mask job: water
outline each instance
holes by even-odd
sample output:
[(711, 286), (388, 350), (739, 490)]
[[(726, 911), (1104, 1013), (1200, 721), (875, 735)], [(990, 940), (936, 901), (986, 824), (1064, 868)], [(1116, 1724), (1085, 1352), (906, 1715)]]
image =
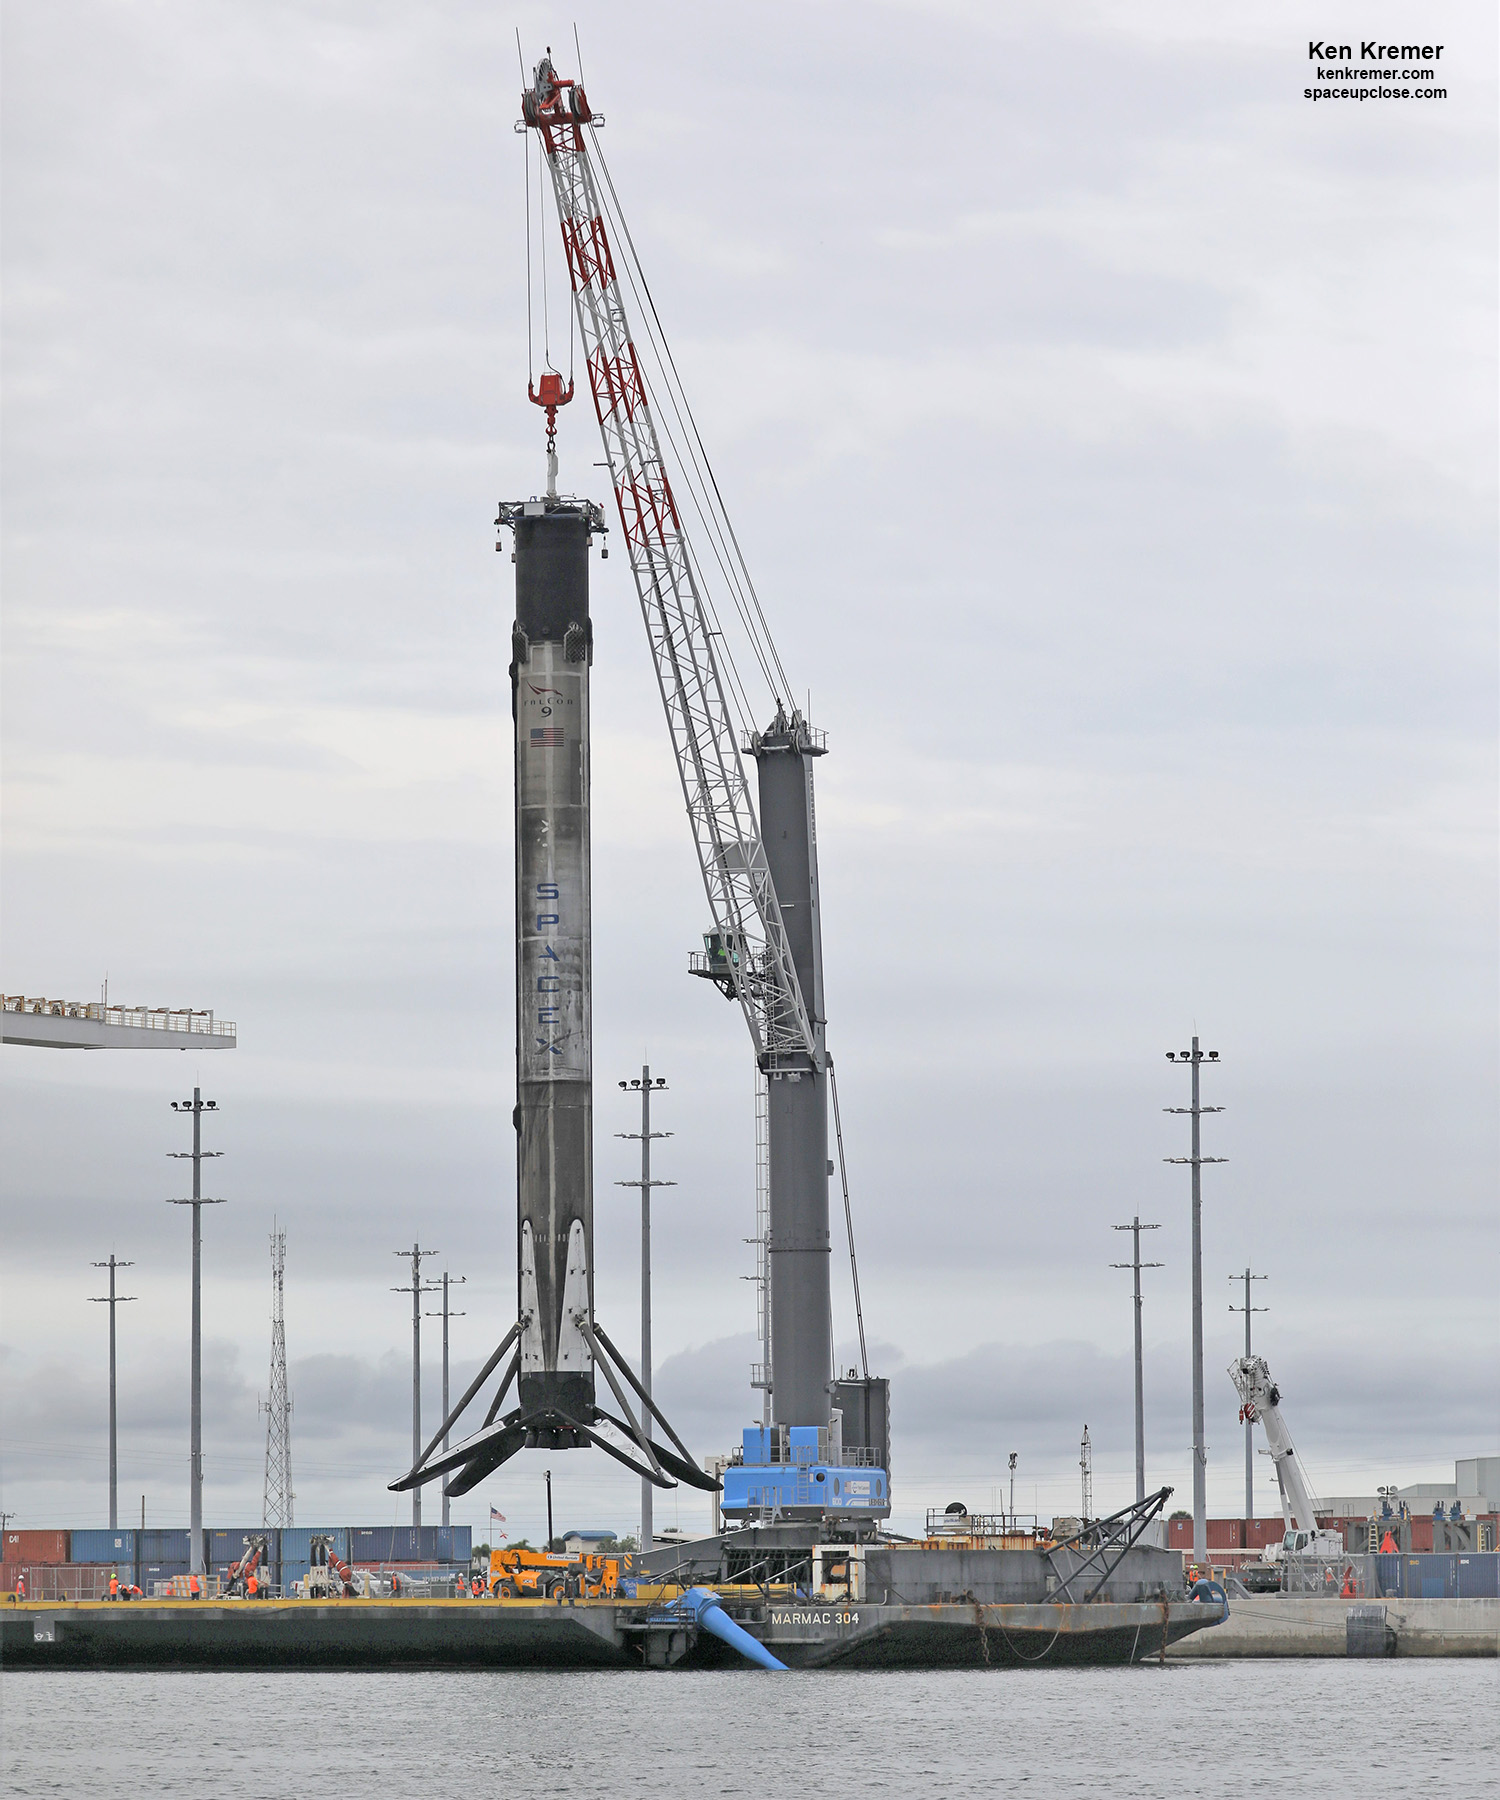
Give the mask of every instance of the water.
[(1496, 1792), (1500, 1662), (1464, 1660), (1318, 1661), (1311, 1659), (1090, 1670), (1008, 1670), (941, 1673), (361, 1673), (357, 1674), (17, 1673), (2, 1683), (5, 1794), (83, 1799), (210, 1795), (215, 1800), (417, 1800), (599, 1799), (793, 1795), (933, 1797), (1007, 1795), (1289, 1800), (1421, 1794), (1448, 1800)]

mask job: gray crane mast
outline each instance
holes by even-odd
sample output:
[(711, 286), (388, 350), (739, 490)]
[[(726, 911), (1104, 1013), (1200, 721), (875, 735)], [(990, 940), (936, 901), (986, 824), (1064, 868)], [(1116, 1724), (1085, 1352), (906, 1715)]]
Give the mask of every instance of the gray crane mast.
[(765, 851), (812, 1030), (810, 1053), (799, 1059), (784, 1058), (766, 1071), (769, 1162), (768, 1254), (770, 1286), (772, 1420), (776, 1425), (829, 1427), (831, 1416), (831, 1256), (828, 1143), (829, 1103), (813, 769), (825, 746), (799, 714), (779, 709), (769, 728), (753, 737), (750, 746), (757, 768), (760, 821)]

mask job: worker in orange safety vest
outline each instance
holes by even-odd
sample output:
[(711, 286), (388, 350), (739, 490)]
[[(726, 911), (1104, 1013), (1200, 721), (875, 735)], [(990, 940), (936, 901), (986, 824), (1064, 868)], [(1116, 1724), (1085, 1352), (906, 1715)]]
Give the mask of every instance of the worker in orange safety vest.
[(191, 1599), (195, 1601), (200, 1598), (201, 1590), (199, 1578), (196, 1573), (192, 1573), (189, 1580), (189, 1594)]
[(117, 1601), (119, 1597), (119, 1582), (117, 1572), (112, 1572), (109, 1584), (109, 1599), (112, 1601)]
[(258, 1594), (258, 1579), (253, 1569), (248, 1578), (247, 1585), (248, 1598), (256, 1598)]

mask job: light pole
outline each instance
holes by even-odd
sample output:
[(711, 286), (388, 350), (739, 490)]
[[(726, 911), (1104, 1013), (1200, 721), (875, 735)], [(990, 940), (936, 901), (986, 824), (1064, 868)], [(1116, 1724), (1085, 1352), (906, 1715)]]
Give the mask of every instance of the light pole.
[(1158, 1224), (1142, 1224), (1136, 1214), (1130, 1225), (1114, 1225), (1116, 1231), (1130, 1230), (1133, 1235), (1133, 1256), (1130, 1264), (1113, 1263), (1112, 1268), (1131, 1268), (1133, 1272), (1135, 1420), (1136, 1498), (1138, 1504), (1145, 1499), (1145, 1467), (1143, 1377), (1142, 1302), (1140, 1277), (1142, 1268), (1161, 1268), (1161, 1263), (1142, 1263), (1140, 1257), (1140, 1234), (1142, 1230), (1160, 1229)]
[[(641, 1129), (639, 1133), (616, 1133), (617, 1137), (641, 1142), (641, 1172), (639, 1180), (617, 1180), (616, 1185), (639, 1188), (641, 1197), (641, 1386), (649, 1397), (652, 1389), (651, 1305), (651, 1230), (650, 1197), (652, 1188), (677, 1184), (669, 1181), (652, 1180), (650, 1150), (652, 1139), (674, 1136), (671, 1132), (652, 1132), (650, 1125), (650, 1103), (652, 1092), (667, 1089), (665, 1078), (652, 1078), (649, 1065), (643, 1065), (641, 1077), (618, 1083), (621, 1089), (638, 1091), (641, 1099)], [(649, 1552), (653, 1546), (653, 1484), (643, 1476), (641, 1483), (641, 1552)], [(643, 1425), (649, 1434), (649, 1419), (643, 1418)]]
[(204, 1111), (217, 1111), (216, 1101), (203, 1101), (200, 1088), (194, 1087), (192, 1100), (171, 1103), (173, 1111), (191, 1113), (193, 1124), (193, 1147), (190, 1153), (166, 1153), (175, 1159), (192, 1159), (192, 1198), (168, 1203), (192, 1206), (190, 1442), (190, 1572), (201, 1577), (204, 1573), (202, 1509), (203, 1470), (202, 1449), (201, 1315), (201, 1207), (225, 1203), (222, 1199), (211, 1199), (201, 1196), (201, 1161), (222, 1156), (222, 1152), (204, 1152), (201, 1146), (201, 1118)]
[[(1245, 1318), (1245, 1356), (1248, 1360), (1252, 1354), (1251, 1313), (1266, 1311), (1268, 1307), (1254, 1307), (1251, 1302), (1251, 1281), (1268, 1279), (1263, 1275), (1253, 1275), (1248, 1264), (1242, 1275), (1229, 1276), (1230, 1281), (1244, 1281), (1244, 1305), (1240, 1308), (1231, 1303), (1229, 1311), (1243, 1311)], [(1245, 1425), (1245, 1518), (1247, 1522), (1254, 1518), (1253, 1468), (1254, 1462), (1253, 1420), (1247, 1419)]]
[[(426, 1316), (441, 1317), (443, 1322), (442, 1349), (442, 1407), (445, 1420), (449, 1417), (449, 1318), (467, 1316), (462, 1312), (451, 1312), (449, 1301), (450, 1284), (455, 1285), (466, 1283), (466, 1277), (452, 1277), (446, 1269), (442, 1275), (441, 1288), (443, 1297), (441, 1312), (429, 1312)], [(442, 1495), (442, 1526), (447, 1529), (450, 1524), (450, 1500), (445, 1490)], [(449, 1447), (449, 1433), (445, 1430), (442, 1447), (445, 1453)]]
[[(411, 1292), (412, 1298), (413, 1341), (412, 1466), (416, 1467), (421, 1457), (421, 1451), (420, 1300), (422, 1294), (437, 1291), (438, 1283), (422, 1283), (420, 1275), (421, 1259), (439, 1254), (435, 1251), (422, 1249), (415, 1241), (410, 1251), (399, 1250), (392, 1253), (400, 1257), (410, 1257), (412, 1266), (411, 1287), (393, 1287), (391, 1291), (402, 1293)], [(412, 1523), (414, 1530), (421, 1527), (421, 1488), (419, 1484), (412, 1489)]]
[(117, 1269), (134, 1266), (130, 1261), (118, 1261), (112, 1253), (107, 1262), (94, 1262), (92, 1266), (109, 1270), (109, 1292), (107, 1296), (90, 1296), (91, 1302), (108, 1304), (109, 1310), (109, 1526), (112, 1532), (118, 1529), (117, 1480), (116, 1333), (115, 1305), (135, 1300), (136, 1296), (121, 1296), (116, 1293), (115, 1273)]
[(1191, 1065), (1191, 1105), (1186, 1108), (1164, 1108), (1166, 1112), (1191, 1116), (1191, 1156), (1164, 1158), (1170, 1163), (1191, 1165), (1192, 1281), (1192, 1376), (1194, 1559), (1200, 1565), (1207, 1561), (1206, 1526), (1206, 1451), (1204, 1417), (1202, 1285), (1201, 1168), (1206, 1163), (1222, 1163), (1227, 1159), (1201, 1156), (1200, 1115), (1224, 1111), (1222, 1107), (1202, 1107), (1200, 1100), (1200, 1071), (1203, 1060), (1218, 1064), (1219, 1052), (1203, 1052), (1195, 1034), (1190, 1051), (1165, 1053), (1169, 1061), (1184, 1061)]
[(1014, 1500), (1015, 1478), (1018, 1459), (1018, 1453), (1012, 1451), (1008, 1456), (1009, 1480), (1009, 1499), (1010, 1505), (1009, 1528), (1011, 1532), (1015, 1532), (1015, 1511)]

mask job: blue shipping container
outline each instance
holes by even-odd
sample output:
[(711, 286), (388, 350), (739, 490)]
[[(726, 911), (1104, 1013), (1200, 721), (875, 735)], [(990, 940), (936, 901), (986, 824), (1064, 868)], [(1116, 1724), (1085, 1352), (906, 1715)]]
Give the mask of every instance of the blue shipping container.
[(1450, 1554), (1434, 1553), (1423, 1553), (1403, 1557), (1404, 1597), (1410, 1599), (1439, 1599), (1456, 1597), (1455, 1573), (1456, 1557)]
[(1381, 1554), (1376, 1556), (1377, 1591), (1381, 1598), (1400, 1598), (1402, 1591), (1402, 1581), (1401, 1558), (1395, 1554)]
[(206, 1534), (208, 1539), (208, 1559), (211, 1565), (229, 1565), (239, 1560), (246, 1552), (246, 1539), (263, 1533), (263, 1527), (247, 1527), (238, 1529), (211, 1530)]
[(1458, 1555), (1456, 1571), (1456, 1594), (1462, 1598), (1500, 1598), (1500, 1554), (1476, 1552)]
[(187, 1561), (190, 1555), (190, 1532), (185, 1528), (162, 1529), (152, 1528), (137, 1534), (137, 1553), (144, 1562)]
[(79, 1530), (71, 1533), (72, 1560), (76, 1563), (110, 1563), (133, 1560), (135, 1552), (135, 1533), (130, 1530), (105, 1530)]
[(342, 1560), (349, 1560), (348, 1529), (344, 1527), (292, 1527), (281, 1530), (281, 1553), (283, 1562), (309, 1562), (311, 1557), (311, 1539), (315, 1536), (330, 1538), (334, 1553)]
[[(422, 1556), (420, 1545), (421, 1529), (408, 1526), (350, 1528), (350, 1561), (364, 1563), (387, 1562), (416, 1562), (435, 1559)], [(425, 1528), (434, 1531), (438, 1528)]]
[(149, 1595), (151, 1582), (170, 1579), (180, 1575), (186, 1575), (190, 1573), (189, 1563), (185, 1560), (178, 1561), (164, 1561), (142, 1565), (141, 1584)]

